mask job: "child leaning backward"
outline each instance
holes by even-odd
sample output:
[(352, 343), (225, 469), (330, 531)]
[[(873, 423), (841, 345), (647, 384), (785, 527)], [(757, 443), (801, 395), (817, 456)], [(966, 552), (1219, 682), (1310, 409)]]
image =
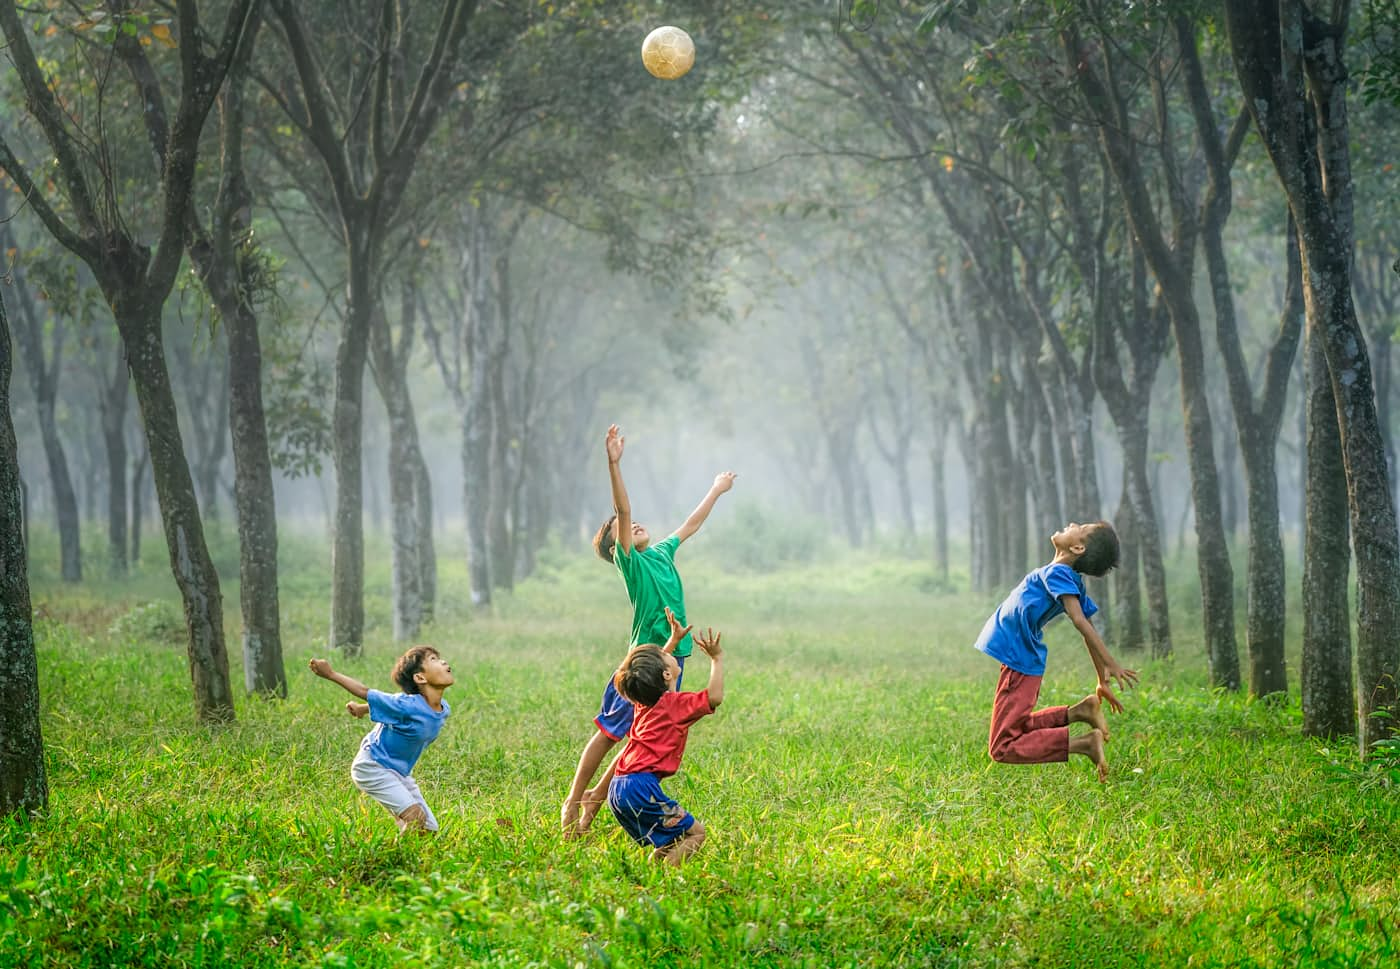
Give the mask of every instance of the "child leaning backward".
[(711, 672), (705, 691), (679, 692), (680, 666), (672, 652), (692, 627), (682, 627), (668, 608), (665, 616), (672, 629), (665, 646), (643, 645), (632, 649), (613, 678), (618, 691), (637, 705), (626, 746), (614, 764), (615, 772), (608, 789), (608, 805), (621, 826), (640, 845), (651, 848), (652, 860), (678, 865), (705, 842), (705, 826), (661, 790), (660, 781), (678, 771), (691, 724), (714, 712), (724, 698), (724, 682), (720, 636), (712, 631), (694, 637), (693, 642), (711, 658)]
[(435, 833), (439, 826), (411, 773), (426, 746), (435, 740), (451, 710), (442, 693), (455, 682), (450, 666), (432, 646), (418, 645), (409, 649), (396, 661), (391, 676), (404, 692), (391, 694), (368, 688), (359, 681), (334, 670), (327, 659), (312, 659), (308, 666), (318, 676), (332, 680), (365, 703), (347, 702), (346, 710), (358, 719), (368, 715), (376, 726), (366, 735), (351, 766), (351, 776), (356, 787), (384, 806), (394, 817), (400, 832), (410, 829)]
[[(669, 632), (665, 609), (671, 609), (681, 624), (685, 623), (684, 591), (674, 560), (679, 546), (702, 527), (720, 495), (732, 489), (735, 473), (726, 471), (717, 475), (706, 496), (675, 532), (652, 546), (647, 528), (633, 520), (620, 466), (625, 440), (616, 424), (610, 426), (605, 437), (614, 512), (601, 526), (593, 542), (596, 554), (616, 567), (624, 581), (633, 610), (630, 646), (665, 643)], [(607, 796), (610, 774), (606, 773), (594, 789), (585, 789), (612, 747), (629, 734), (634, 705), (619, 694), (611, 677), (605, 688), (595, 724), (596, 730), (581, 754), (569, 791), (561, 808), (561, 825), (566, 837), (585, 833)], [(688, 632), (675, 648), (674, 655), (681, 671), (693, 645)]]
[[(1055, 553), (1051, 562), (1027, 574), (986, 622), (976, 642), (977, 648), (1002, 664), (990, 723), (989, 752), (993, 760), (1004, 763), (1027, 764), (1067, 761), (1070, 753), (1084, 755), (1096, 765), (1100, 781), (1105, 781), (1109, 770), (1103, 749), (1110, 732), (1101, 704), (1106, 703), (1116, 713), (1124, 707), (1109, 687), (1110, 680), (1125, 688), (1137, 683), (1137, 671), (1123, 668), (1112, 657), (1089, 618), (1099, 611), (1087, 593), (1082, 575), (1102, 576), (1119, 563), (1119, 541), (1108, 521), (1085, 524), (1071, 523), (1050, 537)], [(1073, 705), (1035, 709), (1046, 664), (1047, 651), (1041, 635), (1045, 625), (1063, 612), (1082, 636), (1099, 678), (1095, 693)], [(1085, 722), (1092, 727), (1086, 734), (1070, 738), (1068, 723)]]

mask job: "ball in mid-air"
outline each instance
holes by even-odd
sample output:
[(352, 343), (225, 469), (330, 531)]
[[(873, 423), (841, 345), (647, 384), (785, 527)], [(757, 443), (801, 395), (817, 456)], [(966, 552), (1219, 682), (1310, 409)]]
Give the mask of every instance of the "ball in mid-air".
[(650, 32), (642, 44), (642, 59), (645, 67), (654, 77), (670, 80), (683, 76), (693, 65), (695, 52), (692, 40), (684, 30), (673, 26), (661, 26)]

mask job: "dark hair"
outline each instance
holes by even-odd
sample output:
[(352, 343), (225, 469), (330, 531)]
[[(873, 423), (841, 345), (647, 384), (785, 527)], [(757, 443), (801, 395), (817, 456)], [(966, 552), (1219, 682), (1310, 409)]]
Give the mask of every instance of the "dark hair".
[(1103, 519), (1092, 524), (1084, 539), (1085, 550), (1072, 565), (1075, 571), (1094, 577), (1102, 576), (1118, 565), (1120, 556), (1120, 546), (1118, 537), (1112, 525)]
[(602, 525), (598, 530), (593, 541), (593, 546), (599, 557), (611, 564), (614, 560), (615, 537), (613, 533), (613, 525), (617, 518), (615, 512)]
[(414, 681), (414, 676), (421, 671), (428, 656), (440, 656), (439, 652), (433, 647), (426, 645), (415, 645), (405, 652), (396, 662), (390, 677), (405, 693), (414, 694), (420, 693), (419, 685)]
[(668, 686), (664, 677), (667, 666), (662, 648), (655, 645), (640, 645), (631, 650), (614, 677), (613, 682), (616, 689), (625, 698), (643, 706), (652, 706), (667, 692)]

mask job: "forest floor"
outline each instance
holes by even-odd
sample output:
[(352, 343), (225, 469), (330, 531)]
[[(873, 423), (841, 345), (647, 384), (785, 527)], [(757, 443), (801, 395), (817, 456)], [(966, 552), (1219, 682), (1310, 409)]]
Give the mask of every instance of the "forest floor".
[[(39, 566), (34, 591), (51, 811), (33, 824), (0, 826), (0, 966), (746, 966), (1117, 967), (1380, 966), (1400, 963), (1400, 790), (1384, 783), (1394, 772), (1359, 766), (1351, 740), (1326, 744), (1301, 737), (1294, 646), (1291, 701), (1276, 706), (1208, 690), (1197, 616), (1174, 614), (1175, 658), (1119, 657), (1143, 672), (1112, 724), (1109, 783), (1099, 785), (1089, 762), (1014, 768), (987, 759), (987, 723), (998, 667), (970, 646), (994, 600), (941, 588), (927, 563), (869, 554), (761, 574), (738, 572), (703, 547), (682, 563), (691, 621), (724, 631), (726, 703), (692, 730), (682, 770), (666, 789), (707, 825), (711, 840), (680, 870), (651, 865), (604, 811), (587, 841), (561, 840), (558, 811), (607, 676), (624, 652), (630, 612), (620, 581), (596, 558), (556, 551), (487, 618), (469, 610), (464, 568), (443, 554), (438, 619), (420, 638), (439, 646), (455, 670), (451, 717), (414, 772), (443, 829), (437, 838), (397, 837), (388, 814), (353, 788), (347, 770), (367, 725), (345, 715), (345, 692), (307, 671), (328, 626), (328, 555), (318, 539), (284, 539), (282, 597), (289, 700), (240, 699), (235, 726), (196, 726), (175, 595), (158, 538), (136, 576), (65, 589)], [(398, 649), (389, 639), (387, 554), (371, 554), (366, 656), (336, 666), (383, 690)], [(1074, 702), (1093, 687), (1092, 667), (1073, 629), (1053, 628), (1043, 704)], [(236, 586), (225, 585), (233, 683), (242, 686)], [(709, 664), (697, 651), (683, 686), (703, 688)], [(236, 555), (225, 538), (219, 560), (223, 576), (237, 576)]]

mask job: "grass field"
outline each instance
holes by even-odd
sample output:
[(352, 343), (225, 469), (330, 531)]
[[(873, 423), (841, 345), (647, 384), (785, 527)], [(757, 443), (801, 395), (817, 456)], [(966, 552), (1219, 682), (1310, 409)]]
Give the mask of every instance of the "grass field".
[[(34, 583), (51, 813), (31, 825), (0, 828), (0, 966), (906, 966), (965, 967), (1389, 966), (1400, 962), (1400, 793), (1357, 765), (1350, 741), (1328, 746), (1302, 738), (1296, 700), (1281, 708), (1208, 691), (1196, 624), (1182, 611), (1172, 663), (1122, 657), (1144, 680), (1112, 727), (1110, 783), (1099, 785), (1087, 761), (1037, 767), (993, 765), (984, 748), (996, 666), (969, 646), (992, 602), (938, 589), (925, 564), (867, 557), (758, 575), (730, 572), (709, 548), (682, 563), (692, 620), (724, 630), (728, 680), (725, 706), (693, 729), (682, 772), (666, 786), (709, 827), (710, 840), (684, 869), (653, 867), (604, 813), (590, 840), (564, 843), (556, 834), (558, 809), (606, 676), (623, 652), (629, 613), (620, 582), (596, 559), (557, 552), (488, 618), (469, 613), (463, 568), (444, 554), (439, 622), (424, 635), (454, 662), (453, 715), (415, 772), (444, 829), (437, 839), (396, 838), (390, 817), (351, 786), (347, 769), (366, 724), (344, 714), (345, 693), (305, 669), (326, 629), (328, 572), (318, 543), (285, 541), (282, 604), (291, 696), (285, 703), (242, 699), (232, 728), (195, 726), (183, 645), (162, 639), (159, 601), (176, 602), (155, 541), (138, 577), (64, 590), (40, 564)], [(371, 555), (368, 655), (340, 668), (380, 688), (390, 688), (386, 555)], [(1092, 687), (1092, 669), (1071, 628), (1054, 628), (1044, 702), (1071, 702)], [(226, 585), (231, 652), (237, 653), (237, 594)], [(697, 652), (685, 686), (702, 687), (709, 665)], [(220, 570), (237, 575), (226, 540)]]

